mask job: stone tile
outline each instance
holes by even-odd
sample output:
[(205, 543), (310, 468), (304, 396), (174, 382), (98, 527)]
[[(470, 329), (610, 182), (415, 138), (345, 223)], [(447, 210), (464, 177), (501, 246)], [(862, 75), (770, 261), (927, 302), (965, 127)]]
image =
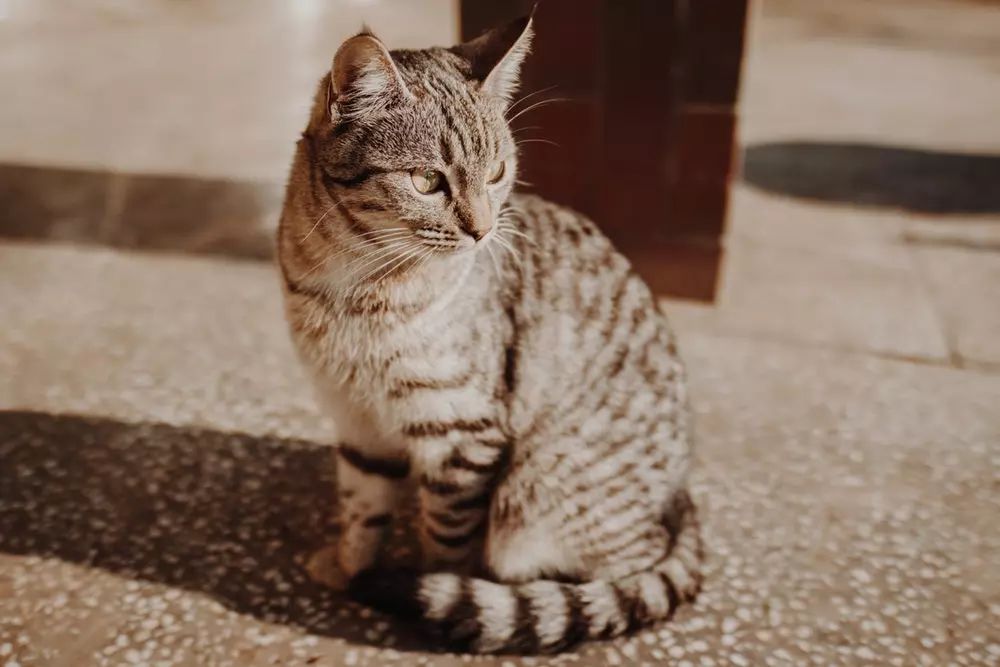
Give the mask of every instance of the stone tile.
[(905, 242), (919, 246), (941, 246), (993, 252), (1000, 252), (1000, 215), (992, 216), (950, 216), (946, 219), (915, 217), (906, 221), (902, 237)]
[(726, 235), (731, 239), (746, 240), (786, 249), (793, 253), (801, 249), (818, 251), (839, 257), (878, 261), (885, 250), (885, 246), (898, 243), (909, 218), (897, 212), (866, 208), (828, 205), (762, 192), (743, 183), (734, 183), (731, 193), (731, 211)]
[(938, 310), (943, 318), (948, 339), (954, 353), (961, 362), (1000, 365), (1000, 252), (922, 245), (912, 248), (918, 265)]
[(303, 1), (288, 3), (265, 0), (232, 0), (192, 4), (155, 0), (139, 3), (120, 0), (41, 0), (4, 3), (0, 31), (0, 87), (18, 94), (6, 96), (0, 108), (0, 127), (18, 129), (0, 133), (0, 161), (90, 167), (95, 165), (115, 171), (159, 173), (267, 180), (283, 179), (318, 80), (328, 68), (337, 47), (366, 21), (394, 48), (453, 43), (457, 32), (457, 4), (452, 0)]
[(0, 405), (104, 416), (127, 421), (152, 421), (178, 425), (212, 424), (216, 429), (324, 440), (325, 433), (287, 335), (280, 298), (280, 283), (276, 269), (269, 263), (227, 261), (169, 255), (124, 255), (107, 249), (0, 242), (0, 295), (4, 322), (0, 336)]
[(862, 0), (822, 3), (795, 0), (769, 0), (753, 13), (741, 100), (742, 134), (747, 144), (780, 140), (833, 140), (989, 154), (1000, 150), (1000, 135), (992, 131), (1000, 102), (994, 82), (997, 57), (994, 36), (1000, 28), (1000, 16), (989, 3), (963, 0), (887, 0), (875, 4)]
[[(102, 249), (0, 243), (0, 295), (6, 322), (0, 337), (0, 457), (14, 465), (0, 467), (0, 626), (21, 664), (110, 664), (144, 657), (253, 666), (291, 659), (322, 665), (465, 664), (461, 655), (423, 653), (426, 641), (407, 626), (373, 615), (305, 582), (299, 556), (327, 535), (322, 515), (330, 484), (322, 427), (286, 337), (276, 277), (270, 267), (211, 258), (128, 256)], [(901, 655), (914, 664), (987, 663), (1000, 581), (990, 563), (1000, 544), (993, 518), (1000, 510), (992, 473), (1000, 463), (999, 375), (681, 329), (681, 345), (688, 359), (699, 446), (693, 491), (703, 510), (709, 557), (705, 594), (670, 623), (534, 664), (662, 664), (668, 661), (761, 664), (885, 665)], [(487, 665), (528, 664), (517, 657), (481, 659)]]
[(948, 360), (948, 348), (930, 299), (923, 291), (904, 247), (868, 243), (861, 249), (838, 247), (820, 249), (803, 244), (783, 246), (733, 236), (727, 245), (718, 298), (710, 309), (700, 310), (690, 324), (707, 331), (732, 333), (870, 352), (893, 356)]

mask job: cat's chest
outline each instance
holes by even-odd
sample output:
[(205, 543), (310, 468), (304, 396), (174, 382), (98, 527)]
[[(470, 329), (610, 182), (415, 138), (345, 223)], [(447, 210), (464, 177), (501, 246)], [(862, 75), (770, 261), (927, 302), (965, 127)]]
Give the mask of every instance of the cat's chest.
[(391, 394), (394, 386), (420, 378), (447, 377), (483, 367), (477, 359), (485, 350), (500, 344), (492, 340), (495, 327), (489, 314), (457, 306), (420, 314), (405, 321), (385, 322), (362, 316), (330, 316), (323, 325), (322, 336), (298, 336), (299, 348), (314, 371), (327, 382), (342, 385), (345, 389), (374, 398)]

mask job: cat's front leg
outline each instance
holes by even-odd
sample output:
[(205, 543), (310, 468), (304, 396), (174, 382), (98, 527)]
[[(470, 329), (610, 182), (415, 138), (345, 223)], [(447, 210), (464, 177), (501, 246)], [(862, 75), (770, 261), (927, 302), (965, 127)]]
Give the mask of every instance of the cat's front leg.
[(352, 443), (342, 443), (337, 450), (337, 489), (341, 534), (337, 549), (338, 563), (343, 574), (348, 578), (374, 565), (384, 543), (397, 506), (401, 485), (409, 473), (409, 462), (404, 453), (372, 448), (362, 448)]
[(459, 421), (452, 424), (438, 424), (436, 429), (417, 425), (411, 429), (411, 436), (417, 435), (411, 449), (418, 479), (421, 516), (420, 535), (425, 567), (430, 570), (445, 569), (475, 568), (481, 565), (479, 558), (487, 513), (496, 476), (506, 459), (508, 443), (494, 424), (486, 421), (468, 423)]
[(338, 443), (335, 454), (337, 521), (340, 527), (340, 539), (312, 555), (307, 566), (313, 579), (337, 588), (343, 587), (351, 577), (375, 564), (390, 527), (404, 481), (409, 475), (410, 466), (405, 444), (386, 438), (378, 427), (379, 419), (364, 406), (352, 400), (352, 392), (337, 381), (319, 374), (314, 378), (320, 403), (333, 422), (335, 439)]

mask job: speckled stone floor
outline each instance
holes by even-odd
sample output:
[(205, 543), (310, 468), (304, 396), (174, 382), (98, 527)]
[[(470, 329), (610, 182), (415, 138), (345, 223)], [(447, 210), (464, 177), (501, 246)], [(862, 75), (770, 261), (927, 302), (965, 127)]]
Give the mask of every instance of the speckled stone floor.
[[(15, 380), (4, 384), (0, 417), (0, 548), (0, 631), (23, 664), (385, 664), (459, 664), (468, 658), (422, 655), (420, 638), (309, 583), (300, 560), (330, 533), (324, 520), (331, 492), (328, 450), (282, 328), (277, 282), (271, 267), (201, 259), (122, 255), (109, 250), (39, 247), (8, 243), (0, 245), (0, 294), (9, 324), (0, 331), (0, 375)], [(595, 644), (551, 661), (592, 664), (661, 663), (669, 656), (678, 664), (985, 664), (996, 657), (1000, 599), (997, 471), (1000, 467), (1000, 381), (992, 374), (700, 332), (681, 336), (692, 371), (700, 448), (694, 491), (703, 508), (710, 556), (706, 592), (674, 622), (610, 644)]]
[[(317, 6), (297, 2), (296, 15), (268, 2), (214, 3), (200, 22), (193, 7), (154, 1), (145, 6), (102, 0), (98, 12), (85, 2), (15, 4), (0, 28), (0, 78), (11, 91), (29, 78), (52, 84), (69, 56), (109, 68), (88, 70), (65, 93), (77, 102), (55, 141), (39, 141), (61, 116), (44, 85), (0, 108), (0, 465), (0, 667), (352, 665), (674, 665), (678, 667), (1000, 665), (1000, 309), (1000, 210), (927, 213), (788, 197), (751, 182), (736, 186), (720, 300), (711, 306), (668, 301), (690, 369), (699, 441), (693, 492), (702, 508), (709, 560), (704, 594), (671, 622), (622, 639), (547, 658), (475, 657), (428, 652), (426, 638), (310, 582), (302, 566), (305, 556), (330, 538), (331, 465), (326, 432), (286, 338), (276, 273), (264, 260), (278, 181), (301, 115), (296, 107), (260, 105), (234, 133), (216, 132), (235, 103), (219, 99), (199, 73), (212, 140), (184, 136), (176, 118), (196, 98), (181, 75), (218, 40), (260, 41), (274, 21), (297, 28), (261, 48), (262, 78), (291, 99), (306, 89), (333, 36), (309, 32)], [(997, 12), (985, 3), (844, 1), (835, 15), (809, 0), (768, 0), (756, 17), (745, 91), (745, 140), (754, 146), (805, 136), (918, 144), (936, 150), (1000, 152), (993, 122), (1000, 98), (995, 85)], [(160, 136), (146, 135), (138, 120), (117, 128), (103, 125), (114, 81), (150, 83), (143, 68), (165, 44), (191, 52), (170, 65), (161, 90), (179, 91), (164, 108), (143, 104)], [(378, 28), (411, 43), (447, 40), (451, 27), (419, 21), (448, 2), (364, 3)], [(901, 76), (888, 81), (877, 72), (922, 73), (922, 81), (947, 82), (968, 94), (929, 95)], [(116, 55), (136, 30), (147, 37), (135, 68)], [(255, 80), (238, 78), (231, 93), (247, 103), (256, 93)], [(78, 39), (68, 51), (46, 56), (45, 40)], [(362, 5), (337, 3), (354, 26)], [(301, 67), (287, 80), (281, 76), (282, 57)], [(412, 12), (395, 24), (386, 4)]]

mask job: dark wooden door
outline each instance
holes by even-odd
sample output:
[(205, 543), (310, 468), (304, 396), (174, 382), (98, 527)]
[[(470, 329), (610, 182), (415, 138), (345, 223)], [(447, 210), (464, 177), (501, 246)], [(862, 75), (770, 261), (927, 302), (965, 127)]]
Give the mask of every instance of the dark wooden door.
[[(748, 0), (541, 0), (536, 11), (534, 49), (524, 69), (521, 95), (530, 95), (511, 113), (523, 154), (523, 177), (537, 193), (591, 215), (631, 260), (659, 293), (704, 300), (713, 300), (722, 253), (720, 239), (723, 229), (736, 134), (736, 104)], [(531, 11), (534, 0), (462, 0), (462, 37), (472, 38), (484, 30)]]

